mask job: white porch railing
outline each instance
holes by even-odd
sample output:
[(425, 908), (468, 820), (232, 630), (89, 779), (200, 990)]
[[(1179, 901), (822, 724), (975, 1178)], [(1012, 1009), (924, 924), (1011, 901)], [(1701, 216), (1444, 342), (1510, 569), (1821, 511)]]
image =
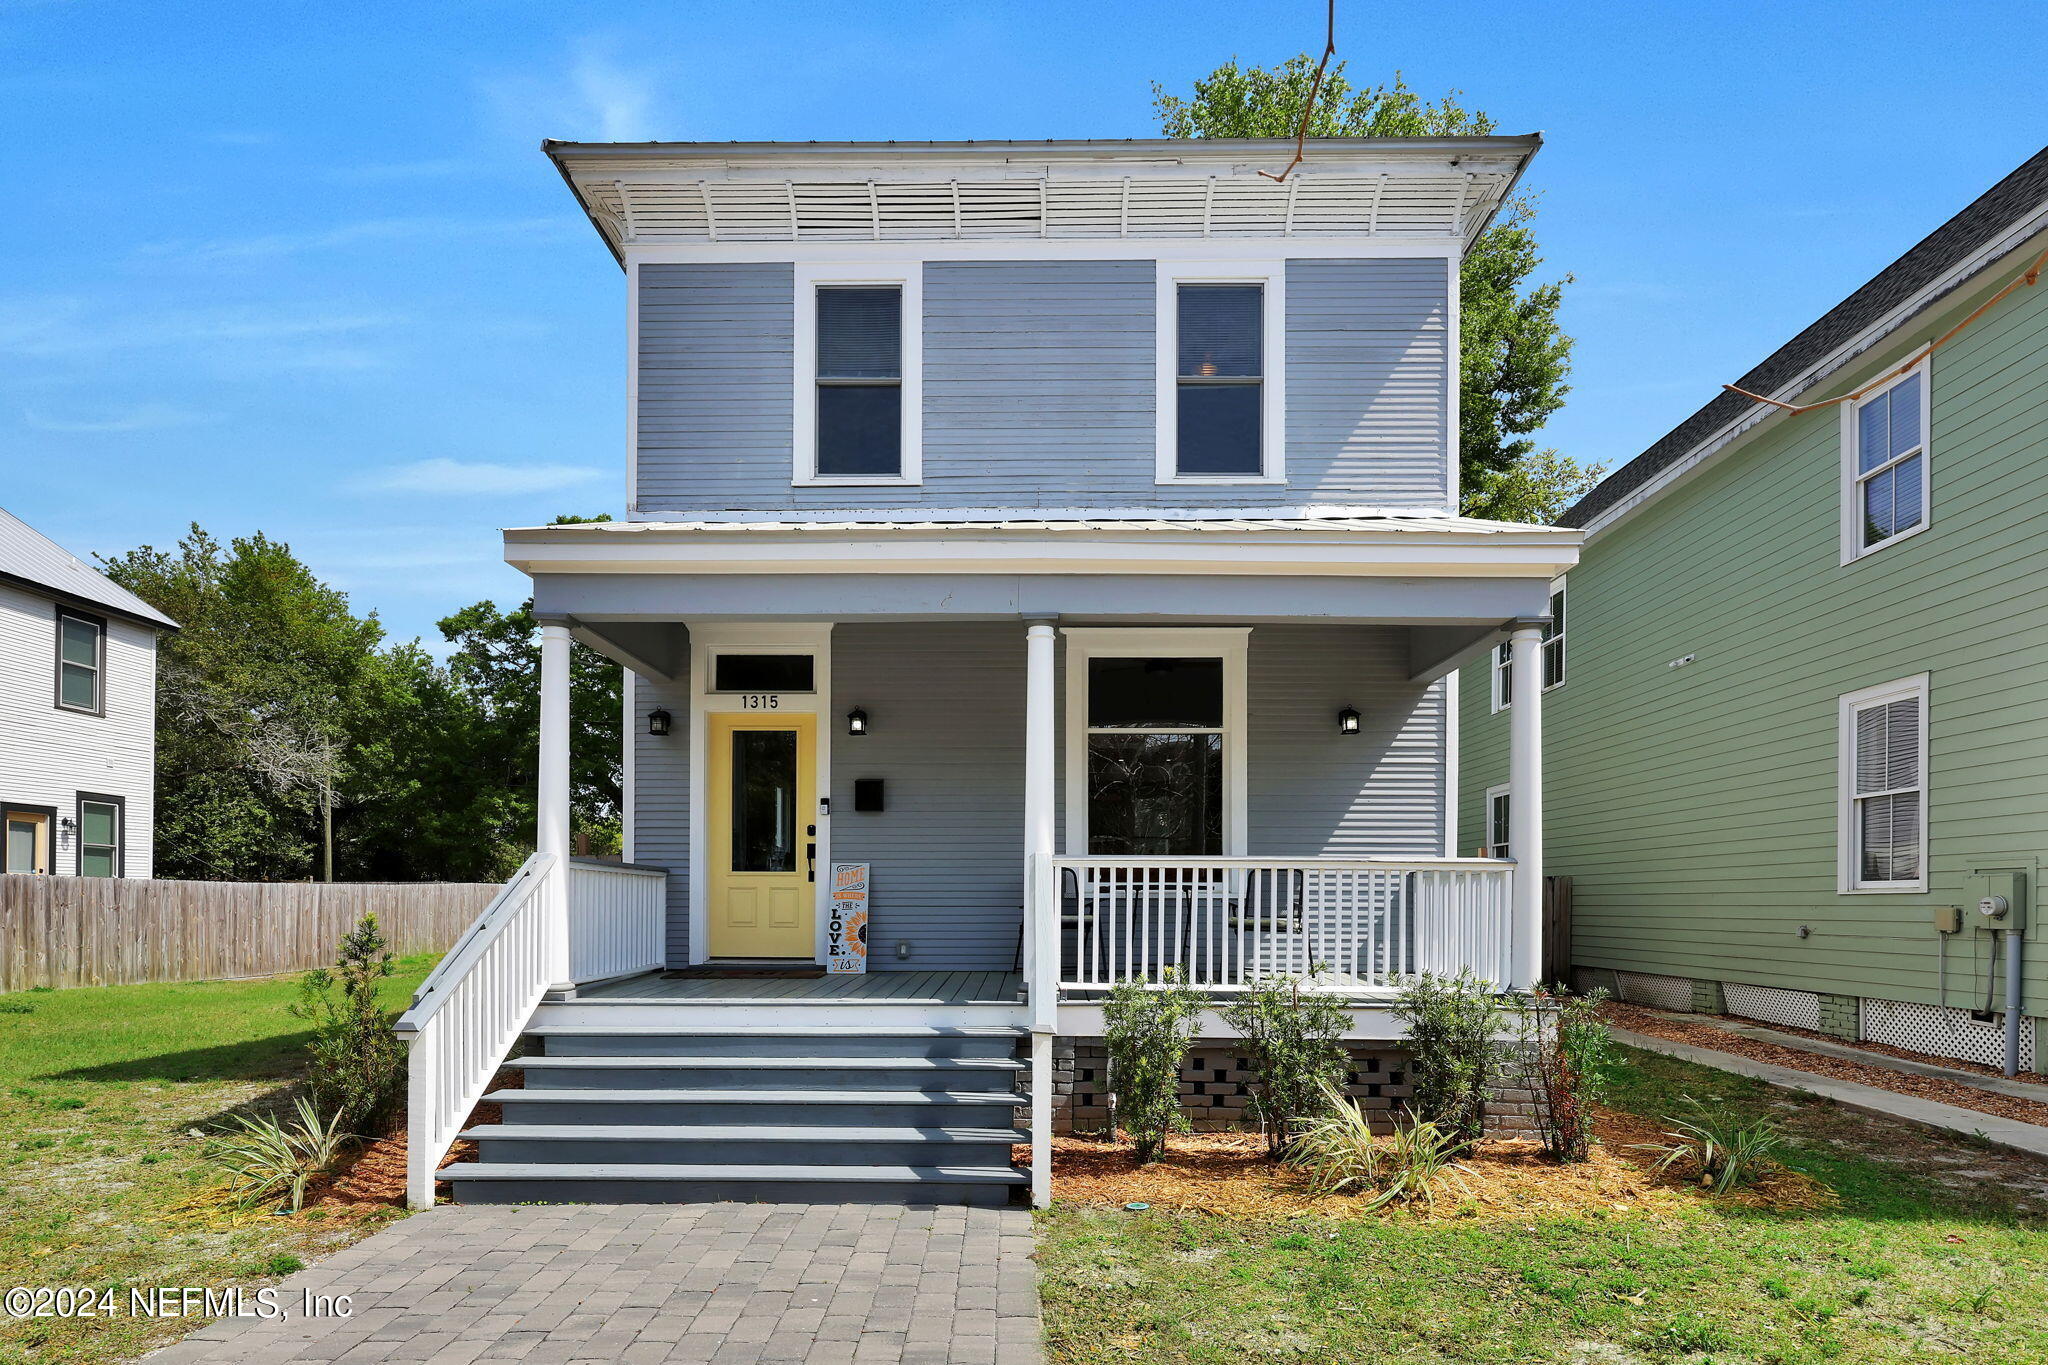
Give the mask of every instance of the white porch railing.
[(1445, 975), (1464, 970), (1499, 984), (1511, 980), (1514, 927), (1511, 912), (1512, 861), (1490, 859), (1055, 857), (1038, 883), (1038, 932), (1033, 976), (1063, 992), (1101, 990), (1125, 981), (1160, 981), (1171, 970), (1183, 981), (1208, 990), (1240, 990), (1263, 976), (1316, 974), (1335, 990), (1389, 990), (1422, 973)]
[(664, 965), (667, 873), (663, 868), (572, 858), (567, 872), (571, 974), (578, 985), (656, 968)]
[(555, 903), (563, 888), (552, 854), (534, 853), (427, 978), (395, 1028), (408, 1042), (408, 1202), (418, 1209), (432, 1206), (435, 1170), (552, 983), (550, 935), (563, 908)]

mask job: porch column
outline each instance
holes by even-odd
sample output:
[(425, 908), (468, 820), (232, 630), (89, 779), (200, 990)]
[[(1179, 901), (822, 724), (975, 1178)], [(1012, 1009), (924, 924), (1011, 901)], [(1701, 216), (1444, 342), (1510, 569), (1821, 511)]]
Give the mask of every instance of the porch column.
[(1025, 970), (1031, 1022), (1031, 1184), (1033, 1204), (1041, 1208), (1050, 1202), (1053, 1071), (1051, 1053), (1056, 1020), (1057, 918), (1050, 889), (1039, 882), (1054, 851), (1055, 728), (1055, 628), (1049, 620), (1032, 620), (1026, 627), (1027, 658), (1024, 791), (1026, 872)]
[(548, 623), (541, 626), (536, 851), (555, 855), (555, 865), (550, 872), (552, 908), (546, 941), (547, 973), (553, 991), (573, 992), (568, 925), (567, 863), (570, 847), (570, 635), (566, 624)]
[(1543, 804), (1541, 707), (1542, 703), (1542, 630), (1539, 624), (1517, 624), (1510, 636), (1511, 656), (1509, 850), (1516, 861), (1511, 896), (1513, 939), (1510, 960), (1510, 987), (1527, 990), (1537, 984), (1542, 965)]

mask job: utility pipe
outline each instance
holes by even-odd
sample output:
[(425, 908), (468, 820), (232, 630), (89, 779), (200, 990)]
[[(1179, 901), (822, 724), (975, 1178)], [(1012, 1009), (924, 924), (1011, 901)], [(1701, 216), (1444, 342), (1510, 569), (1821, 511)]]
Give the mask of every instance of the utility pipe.
[(2014, 925), (2005, 929), (2005, 1039), (2003, 1074), (2010, 1079), (2018, 1074), (2021, 1051), (2021, 1030), (2024, 1021), (2021, 1009), (2022, 983), (2022, 930)]

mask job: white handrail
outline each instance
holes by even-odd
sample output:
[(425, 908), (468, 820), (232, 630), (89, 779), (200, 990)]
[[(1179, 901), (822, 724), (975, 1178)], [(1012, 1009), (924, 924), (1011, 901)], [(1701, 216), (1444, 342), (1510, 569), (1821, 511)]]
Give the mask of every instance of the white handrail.
[(1102, 990), (1125, 981), (1158, 982), (1173, 976), (1210, 991), (1242, 990), (1264, 976), (1313, 974), (1330, 989), (1388, 991), (1421, 973), (1450, 974), (1463, 970), (1499, 984), (1509, 981), (1512, 947), (1511, 890), (1515, 864), (1505, 859), (1365, 856), (1308, 858), (1096, 856), (1053, 858), (1037, 881), (1035, 904), (1041, 976), (1064, 990)]
[(407, 1201), (418, 1209), (432, 1206), (435, 1171), (552, 983), (548, 949), (551, 920), (565, 913), (553, 854), (535, 853), (526, 861), (416, 992), (412, 1005), (397, 1021), (395, 1031), (408, 1042)]
[(572, 858), (567, 869), (571, 975), (578, 985), (658, 968), (665, 964), (667, 870), (657, 867)]

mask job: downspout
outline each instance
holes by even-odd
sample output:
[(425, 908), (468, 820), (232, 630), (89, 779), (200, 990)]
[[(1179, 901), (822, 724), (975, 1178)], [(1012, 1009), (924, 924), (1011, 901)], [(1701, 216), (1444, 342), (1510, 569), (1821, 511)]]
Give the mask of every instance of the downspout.
[(2006, 943), (2005, 978), (2005, 1035), (2003, 1073), (2008, 1078), (2016, 1077), (2020, 1068), (2022, 1016), (2022, 930), (2016, 925), (2003, 930)]

